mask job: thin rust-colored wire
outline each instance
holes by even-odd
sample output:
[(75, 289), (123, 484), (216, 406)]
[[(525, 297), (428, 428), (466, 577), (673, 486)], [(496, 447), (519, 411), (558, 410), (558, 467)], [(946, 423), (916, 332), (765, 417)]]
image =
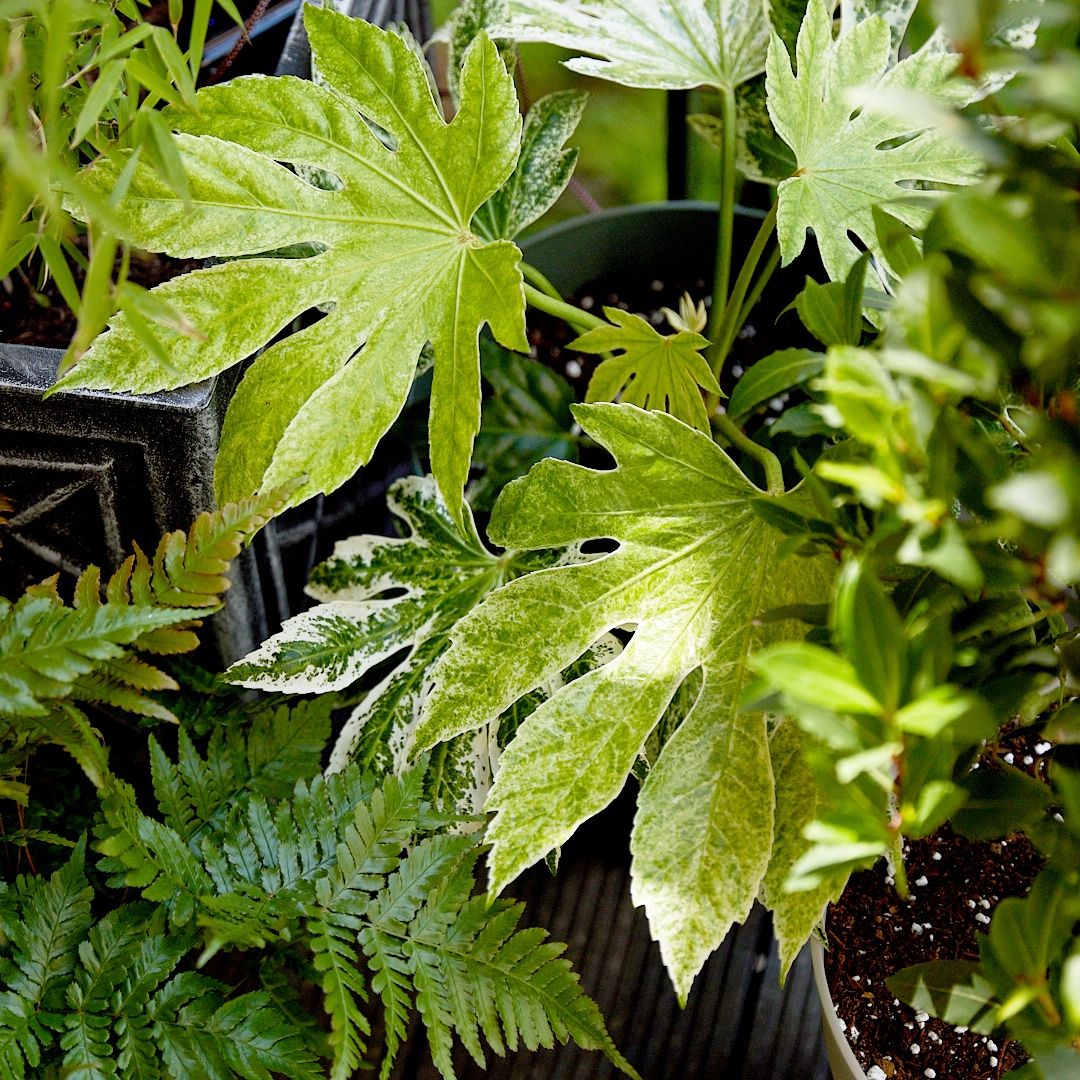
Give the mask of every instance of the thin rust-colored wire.
[(258, 21), (263, 17), (269, 4), (270, 0), (258, 0), (257, 4), (244, 24), (243, 32), (230, 52), (214, 69), (208, 81), (209, 85), (218, 82), (232, 65), (241, 51), (251, 41), (250, 32)]

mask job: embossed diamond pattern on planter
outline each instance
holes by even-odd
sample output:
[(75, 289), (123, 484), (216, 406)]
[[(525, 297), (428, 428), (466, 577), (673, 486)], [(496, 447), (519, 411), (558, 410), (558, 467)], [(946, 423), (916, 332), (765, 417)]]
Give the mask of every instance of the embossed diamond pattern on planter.
[[(611, 809), (582, 827), (565, 848), (555, 877), (544, 867), (533, 867), (507, 893), (527, 903), (522, 925), (540, 925), (569, 946), (566, 953), (580, 973), (585, 990), (598, 1002), (616, 1045), (646, 1080), (827, 1080), (830, 1076), (820, 1033), (818, 1008), (808, 949), (798, 958), (784, 987), (779, 985), (779, 963), (767, 913), (756, 906), (745, 924), (733, 931), (698, 976), (685, 1009), (680, 1011), (655, 944), (650, 940), (643, 910), (633, 908), (630, 898), (628, 832), (634, 804), (626, 791)], [(568, 1045), (551, 1051), (519, 1052), (502, 1059), (488, 1053), (488, 1070), (480, 1070), (458, 1046), (454, 1064), (460, 1080), (613, 1080), (621, 1074), (600, 1054)], [(394, 1072), (394, 1080), (438, 1080), (422, 1031), (413, 1031), (406, 1051)]]

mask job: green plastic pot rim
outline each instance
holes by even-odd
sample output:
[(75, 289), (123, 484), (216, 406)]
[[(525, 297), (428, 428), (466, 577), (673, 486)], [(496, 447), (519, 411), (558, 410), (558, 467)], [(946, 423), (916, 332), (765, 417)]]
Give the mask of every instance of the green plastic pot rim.
[[(811, 952), (815, 984), (820, 1002), (823, 1031), (829, 1054), (834, 1080), (867, 1080), (866, 1074), (851, 1048), (831, 997), (824, 965), (824, 947), (818, 938), (811, 938)], [(838, 1062), (844, 1071), (837, 1072)]]

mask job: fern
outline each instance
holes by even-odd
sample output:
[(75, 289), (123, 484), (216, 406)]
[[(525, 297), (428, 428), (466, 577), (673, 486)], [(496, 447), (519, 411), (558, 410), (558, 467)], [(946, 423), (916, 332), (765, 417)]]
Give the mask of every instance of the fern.
[(0, 967), (7, 990), (0, 996), (0, 1076), (17, 1080), (47, 1072), (58, 1065), (64, 1074), (91, 1080), (118, 1077), (122, 1080), (269, 1079), (272, 1073), (300, 1080), (314, 1080), (323, 1074), (308, 1030), (294, 1022), (265, 990), (230, 997), (228, 986), (201, 974), (176, 970), (199, 940), (193, 932), (166, 932), (158, 910), (146, 903), (120, 905), (91, 927), (91, 893), (84, 871), (85, 843), (79, 842), (67, 864), (47, 879), (21, 879), (3, 891), (0, 907)]
[[(345, 1080), (364, 1064), (372, 1028), (366, 1009), (372, 996), (382, 1005), (386, 1035), (381, 1075), (388, 1076), (414, 1010), (425, 1027), (436, 1067), (444, 1077), (453, 1078), (452, 1049), (456, 1035), (476, 1061), (484, 1062), (484, 1040), (498, 1055), (521, 1044), (534, 1048), (573, 1038), (583, 1046), (601, 1049), (621, 1070), (635, 1074), (611, 1043), (595, 1005), (585, 995), (561, 953), (564, 946), (545, 943), (543, 930), (515, 931), (521, 906), (474, 897), (476, 863), (481, 850), (476, 835), (453, 831), (458, 822), (424, 805), (424, 767), (376, 787), (352, 766), (332, 776), (297, 782), (290, 797), (275, 800), (249, 790), (225, 818), (217, 812), (225, 791), (236, 785), (241, 755), (234, 743), (234, 764), (219, 770), (220, 783), (215, 788), (192, 741), (182, 733), (175, 764), (158, 745), (153, 750), (155, 789), (169, 825), (141, 816), (129, 791), (119, 787), (105, 804), (106, 826), (96, 844), (120, 883), (140, 887), (145, 898), (164, 904), (175, 924), (197, 922), (204, 934), (203, 962), (221, 949), (290, 948), (311, 956), (330, 1023), (331, 1077)], [(130, 1027), (131, 1062), (150, 1044), (146, 1028)]]
[[(31, 589), (15, 601), (0, 600), (0, 750), (15, 744), (28, 751), (39, 742), (55, 742), (73, 755), (96, 787), (105, 784), (106, 762), (101, 741), (75, 703), (106, 705), (158, 720), (175, 720), (171, 712), (151, 695), (158, 691), (177, 688), (175, 680), (138, 654), (157, 656), (188, 652), (199, 644), (195, 630), (203, 617), (220, 607), (220, 596), (228, 586), (226, 570), (245, 542), (283, 505), (291, 489), (281, 489), (200, 515), (187, 533), (180, 531), (165, 534), (151, 560), (138, 548), (113, 574), (102, 591), (100, 570), (92, 565), (76, 581), (71, 606), (60, 598), (55, 577)], [(0, 792), (19, 795), (8, 775)]]

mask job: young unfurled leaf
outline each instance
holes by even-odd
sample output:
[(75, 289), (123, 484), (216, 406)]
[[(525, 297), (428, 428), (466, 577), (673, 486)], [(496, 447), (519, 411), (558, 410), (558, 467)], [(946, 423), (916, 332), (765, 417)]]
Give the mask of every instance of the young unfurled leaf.
[[(231, 499), (300, 475), (309, 477), (292, 502), (338, 487), (367, 459), (404, 404), (422, 347), (432, 341), (436, 359), (430, 416), (433, 470), (455, 521), (463, 521), (462, 492), (480, 412), (477, 335), (484, 322), (506, 346), (525, 350), (524, 299), (517, 248), (504, 241), (485, 244), (470, 230), (474, 212), (505, 182), (516, 164), (521, 122), (513, 83), (490, 40), (481, 34), (464, 61), (461, 108), (450, 125), (443, 120), (419, 61), (399, 36), (310, 4), (304, 13), (317, 67), (330, 88), (298, 79), (251, 77), (200, 91), (198, 114), (173, 114), (192, 198), (182, 201), (150, 168), (139, 165), (122, 208), (129, 238), (141, 246), (185, 257), (253, 256), (294, 245), (315, 243), (319, 253), (303, 257), (241, 258), (178, 278), (156, 289), (200, 332), (197, 338), (163, 330), (170, 365), (145, 357), (126, 318), (120, 315), (62, 384), (150, 392), (207, 377), (254, 353), (306, 309), (331, 309), (322, 320), (268, 348), (249, 369), (229, 407), (216, 468), (219, 496)], [(327, 169), (342, 182), (341, 190), (320, 190), (277, 162)], [(86, 177), (109, 190), (124, 162), (101, 162)], [(389, 134), (392, 150), (374, 134), (368, 120)]]
[(773, 789), (764, 717), (739, 711), (751, 649), (791, 632), (791, 624), (753, 622), (761, 611), (827, 595), (832, 560), (797, 560), (777, 565), (781, 538), (750, 507), (759, 492), (712, 441), (667, 415), (626, 405), (595, 404), (574, 409), (584, 430), (614, 454), (619, 468), (603, 473), (548, 459), (503, 492), (492, 519), (490, 534), (501, 543), (532, 548), (605, 537), (618, 541), (618, 549), (591, 562), (528, 574), (493, 593), (455, 628), (453, 644), (433, 672), (434, 687), (417, 731), (418, 749), (483, 725), (541, 681), (564, 668), (611, 628), (636, 624), (631, 640), (619, 658), (563, 687), (528, 718), (505, 753), (488, 806), (499, 811), (490, 829), (492, 890), (497, 890), (572, 834), (577, 825), (614, 799), (680, 684), (698, 668), (703, 682), (692, 708), (658, 755), (642, 791), (633, 839), (634, 898), (646, 908), (679, 995), (685, 996), (698, 969), (735, 920), (743, 919), (757, 894), (772, 848)]
[(565, 90), (546, 95), (533, 105), (525, 118), (518, 161), (514, 171), (504, 185), (477, 212), (474, 221), (475, 231), (487, 240), (512, 239), (546, 212), (563, 192), (572, 177), (578, 156), (578, 150), (565, 148), (565, 144), (574, 132), (584, 110), (587, 95), (579, 91)]
[[(445, 650), (457, 623), (491, 590), (523, 572), (554, 564), (561, 554), (553, 551), (491, 553), (480, 540), (466, 505), (463, 531), (451, 520), (432, 478), (408, 477), (396, 482), (388, 496), (389, 509), (407, 526), (404, 539), (362, 535), (338, 543), (331, 559), (314, 569), (308, 591), (323, 603), (287, 621), (281, 631), (229, 670), (231, 681), (253, 688), (294, 693), (321, 693), (344, 688), (383, 664), (382, 677), (351, 714), (334, 747), (330, 767), (335, 772), (353, 761), (381, 776), (394, 772), (402, 748), (411, 738), (432, 665)], [(431, 773), (439, 779), (438, 801), (477, 810), (490, 783), (491, 758), (486, 730), (451, 741), (434, 752)]]
[(603, 313), (613, 326), (592, 328), (569, 344), (569, 348), (590, 354), (618, 351), (619, 355), (607, 358), (596, 368), (589, 385), (586, 400), (590, 402), (619, 400), (643, 408), (666, 411), (701, 431), (709, 431), (708, 417), (701, 390), (719, 394), (720, 388), (701, 351), (709, 342), (703, 335), (685, 330), (663, 336), (641, 316), (606, 306)]
[(919, 190), (919, 203), (907, 199), (916, 183), (969, 184), (979, 173), (978, 159), (959, 142), (919, 120), (907, 120), (866, 104), (866, 94), (903, 91), (924, 94), (940, 104), (964, 104), (969, 88), (953, 76), (958, 58), (952, 54), (925, 48), (891, 67), (891, 29), (883, 17), (875, 15), (845, 27), (834, 41), (830, 9), (824, 0), (810, 0), (797, 43), (795, 73), (786, 47), (775, 33), (769, 46), (767, 72), (769, 112), (777, 132), (795, 152), (797, 172), (780, 183), (777, 231), (785, 266), (804, 249), (806, 229), (813, 229), (825, 268), (834, 281), (843, 280), (860, 255), (848, 232), (888, 266), (878, 240), (871, 208), (885, 204), (893, 215), (911, 227), (920, 227), (928, 218), (931, 192)]
[(508, 35), (522, 41), (541, 41), (592, 54), (599, 59), (575, 57), (566, 63), (570, 70), (631, 86), (665, 89), (691, 89), (699, 86), (732, 87), (760, 73), (764, 67), (769, 25), (766, 5), (736, 0), (512, 0)]

